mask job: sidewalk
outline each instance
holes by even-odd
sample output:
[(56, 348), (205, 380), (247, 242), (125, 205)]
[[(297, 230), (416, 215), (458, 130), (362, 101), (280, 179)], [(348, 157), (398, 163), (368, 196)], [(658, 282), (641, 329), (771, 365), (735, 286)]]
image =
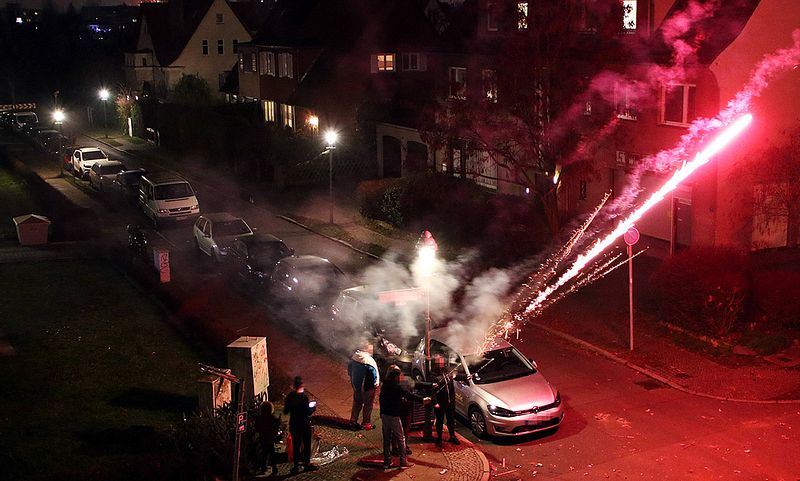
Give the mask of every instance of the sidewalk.
[[(796, 346), (769, 362), (763, 358), (751, 355), (736, 355), (714, 358), (683, 347), (675, 342), (676, 334), (663, 326), (647, 322), (634, 322), (635, 350), (629, 351), (627, 296), (627, 274), (624, 269), (618, 269), (611, 274), (565, 299), (546, 312), (540, 319), (532, 320), (528, 327), (545, 330), (553, 335), (626, 365), (676, 389), (701, 396), (735, 401), (761, 403), (782, 402), (800, 402), (800, 347)], [(272, 206), (283, 218), (325, 236), (337, 238), (368, 255), (374, 255), (366, 246), (381, 246), (385, 257), (404, 259), (414, 258), (414, 242), (409, 242), (410, 234), (403, 239), (395, 239), (368, 229), (356, 221), (360, 218), (352, 191), (349, 198), (339, 198), (335, 211), (336, 229), (326, 226), (329, 214), (327, 202), (279, 202), (256, 193), (254, 201)], [(120, 149), (131, 153), (159, 157), (159, 149), (150, 144), (129, 144), (122, 138), (117, 140)], [(641, 262), (636, 261), (634, 277), (642, 284), (638, 289), (647, 288), (643, 282), (657, 265), (655, 260), (643, 257)], [(234, 192), (241, 188), (236, 179), (216, 177), (207, 181), (217, 181), (221, 190)]]

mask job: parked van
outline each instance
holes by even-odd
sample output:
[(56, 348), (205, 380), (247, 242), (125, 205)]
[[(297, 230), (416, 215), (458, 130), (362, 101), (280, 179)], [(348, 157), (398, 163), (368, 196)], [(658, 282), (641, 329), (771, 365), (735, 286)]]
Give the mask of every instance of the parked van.
[(169, 172), (158, 172), (156, 173), (148, 173), (142, 176), (139, 191), (139, 202), (146, 216), (150, 218), (155, 229), (164, 221), (190, 221), (196, 219), (200, 213), (199, 204), (194, 191), (189, 182), (177, 174)]
[(16, 112), (12, 114), (11, 125), (13, 132), (17, 133), (21, 132), (24, 127), (31, 124), (35, 124), (39, 122), (37, 115), (34, 112), (26, 111), (24, 112)]

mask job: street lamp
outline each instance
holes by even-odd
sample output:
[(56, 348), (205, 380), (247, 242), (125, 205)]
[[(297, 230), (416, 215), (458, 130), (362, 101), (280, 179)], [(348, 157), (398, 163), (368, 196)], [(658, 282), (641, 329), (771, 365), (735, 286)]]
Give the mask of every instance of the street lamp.
[(102, 88), (99, 92), (99, 97), (102, 102), (103, 106), (104, 127), (105, 133), (105, 137), (108, 138), (107, 124), (106, 103), (110, 96), (109, 92), (106, 88)]
[(60, 166), (60, 176), (63, 176), (63, 169), (64, 161), (62, 157), (63, 153), (62, 154), (63, 144), (62, 146), (63, 138), (62, 125), (66, 118), (64, 111), (60, 109), (56, 109), (53, 113), (53, 119), (54, 123), (58, 126), (59, 136), (57, 156), (57, 160)]
[[(426, 230), (421, 233), (416, 245), (418, 255), (416, 265), (417, 271), (421, 277), (428, 277), (433, 274), (436, 258), (436, 253), (438, 250), (438, 245), (430, 232)], [(425, 350), (427, 371), (430, 372), (431, 366), (430, 339), (431, 322), (430, 309), (430, 295), (429, 290), (426, 285), (425, 293), (426, 301)]]
[(329, 166), (329, 204), (330, 208), (329, 215), (329, 223), (333, 225), (334, 219), (333, 212), (334, 208), (333, 187), (332, 173), (333, 155), (333, 150), (335, 149), (335, 145), (338, 139), (338, 133), (333, 130), (328, 130), (324, 135), (327, 146)]

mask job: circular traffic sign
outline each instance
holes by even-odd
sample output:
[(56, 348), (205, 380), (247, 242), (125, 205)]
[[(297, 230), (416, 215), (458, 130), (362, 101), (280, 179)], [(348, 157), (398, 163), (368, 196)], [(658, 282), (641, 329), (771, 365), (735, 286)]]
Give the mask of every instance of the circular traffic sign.
[(623, 238), (626, 244), (632, 246), (637, 243), (640, 237), (639, 231), (635, 227), (631, 227), (623, 234)]

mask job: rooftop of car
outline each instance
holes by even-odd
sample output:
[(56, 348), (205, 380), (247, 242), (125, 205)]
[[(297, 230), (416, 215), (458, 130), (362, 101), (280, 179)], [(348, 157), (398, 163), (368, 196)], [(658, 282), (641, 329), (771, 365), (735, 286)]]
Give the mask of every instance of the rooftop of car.
[(147, 173), (144, 177), (154, 184), (172, 183), (188, 182), (178, 174), (173, 172), (155, 172), (153, 173)]
[(122, 162), (115, 160), (102, 160), (97, 162), (94, 164), (100, 167), (108, 166), (123, 165)]
[[(463, 356), (466, 356), (478, 353), (486, 339), (484, 336), (485, 332), (455, 323), (446, 327), (434, 329), (429, 332), (432, 339), (443, 343)], [(508, 342), (501, 338), (495, 338), (491, 343), (487, 350), (494, 350), (507, 348), (513, 346)]]
[(251, 245), (258, 244), (266, 244), (271, 243), (282, 242), (282, 240), (271, 234), (255, 232), (253, 235), (244, 236), (243, 240)]
[(76, 150), (82, 152), (92, 152), (97, 151), (102, 152), (102, 150), (98, 148), (94, 147), (81, 147), (76, 149)]
[(226, 212), (221, 212), (219, 213), (214, 213), (204, 214), (203, 217), (209, 220), (213, 223), (214, 222), (222, 222), (239, 220), (241, 218)]

